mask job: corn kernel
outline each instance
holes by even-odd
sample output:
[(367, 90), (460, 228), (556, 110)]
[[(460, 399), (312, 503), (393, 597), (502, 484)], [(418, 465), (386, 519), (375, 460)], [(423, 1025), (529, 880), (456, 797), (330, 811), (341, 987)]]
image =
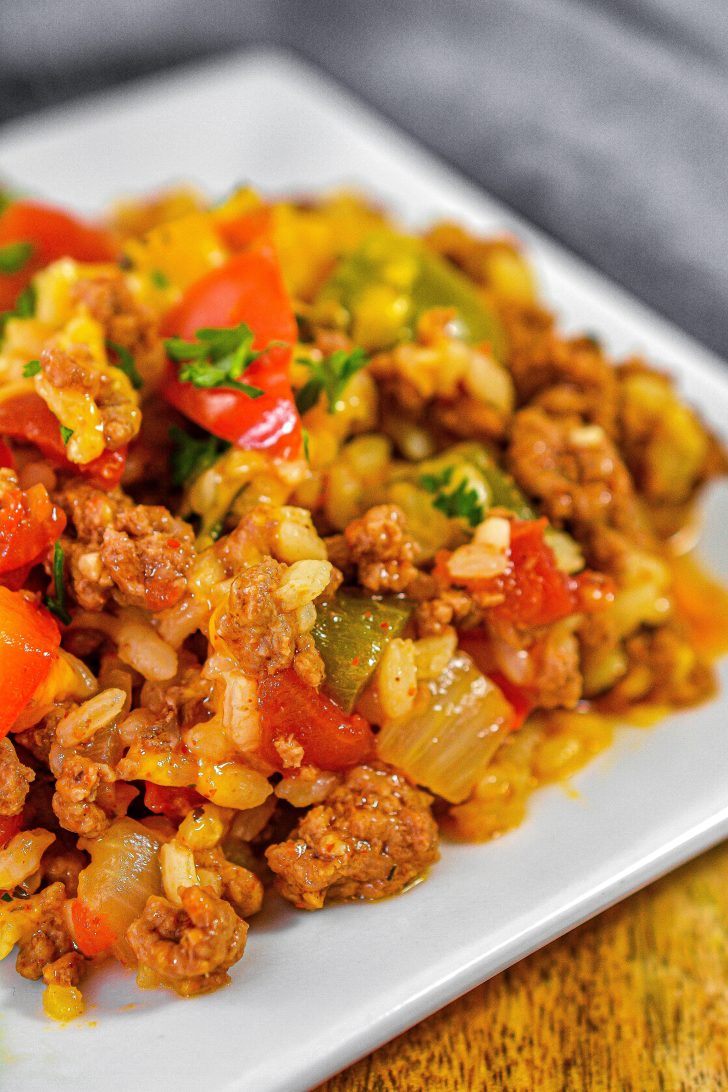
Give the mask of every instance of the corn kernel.
[(178, 832), (179, 839), (192, 850), (203, 850), (215, 848), (225, 835), (229, 822), (229, 813), (213, 804), (208, 803), (188, 813), (180, 825)]
[(60, 985), (52, 983), (46, 986), (43, 996), (43, 1007), (47, 1015), (58, 1021), (67, 1022), (80, 1016), (84, 1011), (84, 1003), (82, 993), (77, 987)]

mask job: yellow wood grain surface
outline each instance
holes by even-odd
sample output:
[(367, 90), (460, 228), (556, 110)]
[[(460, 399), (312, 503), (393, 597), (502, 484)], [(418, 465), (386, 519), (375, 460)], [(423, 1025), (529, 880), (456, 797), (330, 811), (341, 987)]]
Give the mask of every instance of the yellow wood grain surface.
[(321, 1092), (444, 1092), (466, 1089), (557, 1092), (636, 1092), (728, 1089), (728, 842), (634, 896), (469, 993), (321, 1087)]

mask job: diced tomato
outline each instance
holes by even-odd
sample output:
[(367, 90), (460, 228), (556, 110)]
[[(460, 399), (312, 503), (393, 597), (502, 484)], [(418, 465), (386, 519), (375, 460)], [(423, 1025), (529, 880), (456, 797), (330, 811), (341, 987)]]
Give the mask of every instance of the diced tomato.
[(502, 673), (498, 671), (491, 671), (489, 677), (499, 688), (512, 708), (511, 731), (519, 729), (537, 704), (533, 693), (515, 684)]
[(10, 816), (0, 816), (0, 849), (5, 848), (15, 835), (21, 830), (22, 824), (22, 814)]
[(255, 334), (253, 348), (260, 351), (274, 341), (283, 341), (255, 360), (244, 374), (244, 381), (265, 391), (262, 396), (252, 399), (243, 392), (228, 388), (201, 389), (178, 379), (178, 367), (170, 362), (163, 392), (168, 401), (187, 417), (218, 437), (244, 449), (261, 449), (283, 457), (297, 456), (301, 449), (301, 427), (289, 380), (291, 353), (297, 334), (296, 323), (275, 253), (270, 245), (260, 242), (245, 252), (234, 256), (193, 284), (164, 320), (163, 334), (193, 340), (198, 329), (206, 327), (229, 328), (245, 322)]
[(146, 781), (145, 784), (144, 803), (148, 810), (156, 814), (162, 814), (175, 821), (183, 819), (191, 810), (208, 802), (195, 789), (183, 787), (163, 786)]
[(0, 439), (0, 467), (13, 469), (14, 465), (14, 461), (12, 453), (9, 447), (4, 441)]
[(262, 735), (261, 749), (263, 756), (273, 766), (281, 770), (283, 763), (274, 742), (292, 737), (303, 749), (303, 762), (327, 770), (340, 770), (354, 765), (373, 753), (374, 737), (368, 722), (358, 714), (347, 715), (330, 699), (302, 681), (292, 668), (264, 680), (260, 687), (259, 700)]
[(107, 451), (87, 464), (74, 464), (67, 459), (65, 446), (61, 434), (58, 420), (35, 391), (26, 391), (0, 400), (0, 434), (32, 443), (61, 469), (81, 475), (100, 488), (110, 489), (117, 485), (122, 477), (126, 462), (127, 448), (123, 447), (113, 452)]
[(105, 914), (93, 911), (81, 898), (75, 898), (71, 904), (71, 917), (75, 942), (82, 953), (88, 957), (93, 957), (109, 950), (117, 939), (116, 934)]
[(558, 569), (553, 552), (544, 539), (544, 531), (548, 522), (544, 519), (530, 521), (512, 520), (511, 527), (510, 558), (511, 565), (508, 571), (488, 581), (486, 587), (496, 589), (504, 593), (504, 602), (489, 609), (489, 615), (503, 622), (530, 627), (548, 624), (573, 613), (577, 608), (571, 582), (567, 574)]
[(86, 262), (102, 262), (115, 260), (116, 248), (109, 234), (59, 209), (34, 201), (17, 201), (10, 204), (0, 216), (0, 248), (13, 243), (29, 243), (33, 250), (18, 272), (0, 274), (0, 311), (12, 309), (20, 293), (27, 285), (35, 273), (56, 259), (67, 257)]
[(511, 731), (519, 729), (536, 704), (535, 697), (530, 690), (514, 683), (498, 669), (493, 653), (491, 640), (488, 634), (482, 631), (467, 631), (459, 635), (459, 647), (471, 656), (479, 670), (496, 684), (512, 708)]
[(26, 491), (18, 488), (9, 489), (0, 496), (0, 574), (6, 574), (32, 564), (42, 556), (50, 545), (59, 538), (66, 525), (66, 514), (52, 503), (45, 487), (41, 484), (36, 484)]
[(0, 739), (6, 734), (28, 702), (39, 685), (44, 681), (57, 657), (60, 635), (57, 625), (50, 614), (27, 599), (18, 592), (0, 586), (0, 678), (3, 682), (3, 699), (0, 705)]

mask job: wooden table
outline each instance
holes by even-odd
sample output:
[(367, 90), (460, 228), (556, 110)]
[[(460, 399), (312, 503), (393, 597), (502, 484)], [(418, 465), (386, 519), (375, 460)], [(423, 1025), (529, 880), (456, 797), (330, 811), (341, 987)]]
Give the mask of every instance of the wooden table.
[(467, 994), (321, 1087), (321, 1092), (442, 1092), (472, 1090), (519, 1092), (662, 1092), (728, 1089), (728, 842), (711, 851)]

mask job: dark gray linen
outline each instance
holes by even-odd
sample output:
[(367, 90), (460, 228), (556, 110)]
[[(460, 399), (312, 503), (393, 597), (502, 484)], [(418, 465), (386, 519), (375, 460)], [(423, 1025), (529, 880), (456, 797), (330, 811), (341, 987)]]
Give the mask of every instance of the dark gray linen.
[(193, 57), (246, 44), (281, 44), (316, 62), (495, 194), (725, 356), (728, 349), (728, 0), (359, 0), (8, 0), (0, 0), (0, 121)]

